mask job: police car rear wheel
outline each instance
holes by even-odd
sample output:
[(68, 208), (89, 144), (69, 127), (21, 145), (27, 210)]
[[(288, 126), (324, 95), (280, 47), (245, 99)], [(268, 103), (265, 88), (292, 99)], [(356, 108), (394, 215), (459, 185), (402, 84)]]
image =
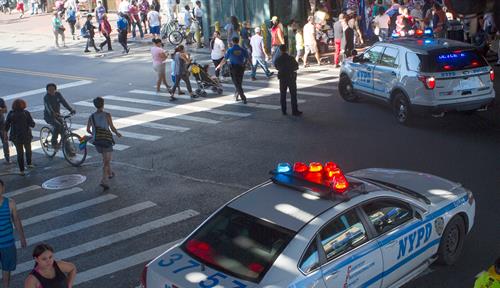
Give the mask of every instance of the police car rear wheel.
[(350, 102), (354, 102), (358, 100), (358, 97), (353, 90), (353, 88), (352, 84), (350, 80), (347, 76), (341, 76), (340, 80), (339, 81), (339, 92), (341, 96), (345, 101)]
[(393, 102), (393, 108), (394, 114), (398, 122), (402, 124), (407, 124), (409, 123), (411, 118), (409, 101), (407, 99), (403, 94), (399, 93), (395, 95)]
[(465, 225), (463, 220), (460, 216), (456, 216), (451, 219), (445, 229), (441, 239), (438, 251), (438, 258), (437, 262), (444, 265), (451, 265), (456, 263), (462, 251), (464, 242), (465, 234)]

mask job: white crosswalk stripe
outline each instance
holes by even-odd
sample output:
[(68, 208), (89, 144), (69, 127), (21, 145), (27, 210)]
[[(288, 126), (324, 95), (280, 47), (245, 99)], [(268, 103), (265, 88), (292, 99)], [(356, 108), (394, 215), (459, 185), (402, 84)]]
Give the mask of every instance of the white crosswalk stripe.
[[(28, 238), (27, 241), (30, 243), (37, 243), (41, 242), (57, 237), (81, 230), (100, 224), (128, 215), (156, 206), (156, 204), (150, 201), (146, 201), (108, 213), (104, 214), (100, 216), (79, 222), (68, 226), (53, 230), (34, 236)], [(18, 240), (15, 247), (20, 248), (20, 243)], [(82, 189), (80, 188), (74, 188), (77, 189)]]
[(32, 191), (37, 190), (42, 188), (38, 185), (32, 185), (30, 186), (24, 187), (20, 189), (19, 189), (3, 194), (3, 196), (8, 198), (16, 196)]
[(82, 189), (78, 187), (74, 187), (74, 188), (64, 190), (53, 193), (33, 199), (25, 202), (17, 203), (17, 210), (20, 210), (44, 203), (44, 202), (56, 199), (84, 191)]
[[(150, 119), (156, 119), (149, 121), (154, 121), (169, 118), (175, 118), (188, 121), (198, 122), (206, 124), (217, 124), (221, 121), (214, 120), (207, 118), (191, 116), (184, 114), (191, 113), (186, 111), (182, 112), (172, 112), (171, 108), (167, 108), (159, 110), (149, 110), (129, 107), (116, 105), (112, 105), (106, 104), (105, 108), (108, 110), (125, 111), (127, 112), (140, 113), (144, 116), (145, 115), (150, 116)], [(90, 107), (94, 107), (93, 103), (81, 101), (74, 103), (76, 105)]]
[(156, 106), (167, 107), (172, 107), (184, 109), (197, 112), (207, 112), (215, 114), (224, 115), (234, 116), (239, 117), (247, 117), (251, 115), (250, 113), (246, 113), (227, 111), (213, 108), (209, 107), (205, 107), (188, 104), (174, 104), (170, 103), (151, 100), (138, 99), (123, 97), (108, 95), (110, 96), (104, 96), (103, 98), (111, 100), (129, 102), (134, 103), (147, 104)]

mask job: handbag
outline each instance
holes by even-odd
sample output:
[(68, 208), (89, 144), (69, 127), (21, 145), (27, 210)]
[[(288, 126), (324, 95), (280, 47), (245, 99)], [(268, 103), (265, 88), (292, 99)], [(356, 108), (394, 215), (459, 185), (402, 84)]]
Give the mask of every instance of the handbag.
[(63, 32), (67, 29), (63, 26), (61, 26), (57, 29), (61, 32)]
[(93, 125), (95, 129), (94, 134), (94, 138), (93, 143), (95, 146), (99, 146), (105, 148), (109, 148), (113, 146), (114, 142), (112, 134), (110, 130), (100, 127), (98, 127), (97, 128), (93, 113), (91, 117), (92, 119)]

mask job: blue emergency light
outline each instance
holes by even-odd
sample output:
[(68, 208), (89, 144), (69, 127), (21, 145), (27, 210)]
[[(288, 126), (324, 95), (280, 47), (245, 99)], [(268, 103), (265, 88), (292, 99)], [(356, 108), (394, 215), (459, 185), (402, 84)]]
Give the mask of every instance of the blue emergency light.
[(433, 34), (433, 32), (431, 28), (425, 28), (424, 31), (424, 35), (428, 36), (432, 36)]

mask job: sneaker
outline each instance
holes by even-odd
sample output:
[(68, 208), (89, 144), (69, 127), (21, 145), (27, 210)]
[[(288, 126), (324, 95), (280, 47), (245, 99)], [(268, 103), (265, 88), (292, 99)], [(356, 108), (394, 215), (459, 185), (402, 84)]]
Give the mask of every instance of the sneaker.
[(32, 169), (34, 169), (36, 166), (32, 164), (28, 165), (27, 164), (27, 168)]
[(304, 113), (300, 111), (296, 111), (291, 114), (294, 116), (300, 116)]
[(19, 175), (24, 176), (26, 175), (24, 171), (20, 171)]
[(87, 49), (88, 50), (84, 50), (84, 53), (90, 53), (91, 51)]
[(274, 72), (270, 72), (267, 76), (269, 78), (273, 76), (274, 74)]
[(340, 66), (341, 65), (337, 64), (336, 63), (335, 68), (340, 68)]
[(126, 51), (127, 55), (129, 53), (130, 49), (131, 48), (127, 48)]

